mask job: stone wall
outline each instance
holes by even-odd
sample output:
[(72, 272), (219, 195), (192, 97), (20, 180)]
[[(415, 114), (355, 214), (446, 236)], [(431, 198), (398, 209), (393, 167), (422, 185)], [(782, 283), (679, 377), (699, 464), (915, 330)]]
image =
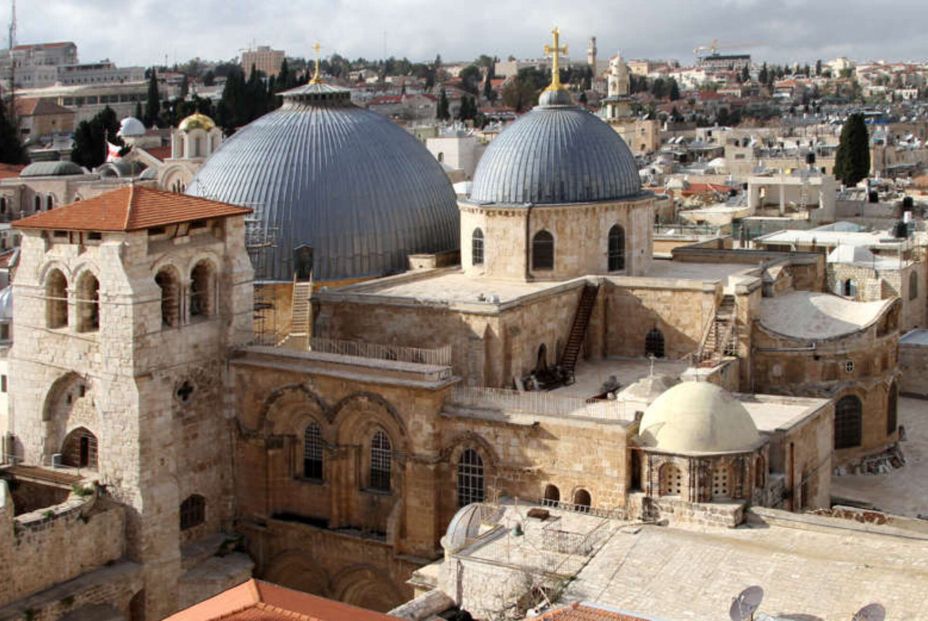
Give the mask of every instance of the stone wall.
[(124, 553), (124, 539), (116, 534), (122, 533), (125, 526), (125, 517), (123, 508), (102, 498), (73, 496), (63, 503), (13, 517), (10, 505), (0, 508), (0, 558), (9, 562), (0, 563), (0, 607), (60, 583), (77, 577), (86, 572), (121, 558)]
[[(507, 207), (478, 205), (462, 201), (459, 205), (461, 216), (461, 257), (463, 269), (469, 276), (516, 280), (563, 280), (591, 275), (608, 273), (608, 234), (613, 225), (622, 225), (625, 235), (625, 269), (618, 273), (637, 275), (645, 274), (651, 260), (652, 246), (653, 197), (646, 197), (613, 203), (599, 203), (564, 205), (513, 206)], [(550, 270), (532, 270), (531, 241), (539, 231), (548, 231), (554, 237), (554, 268)], [(483, 233), (484, 262), (475, 266), (472, 253), (474, 232), (479, 227)]]
[(909, 343), (904, 341), (899, 343), (898, 360), (900, 375), (900, 392), (908, 396), (928, 398), (928, 344)]

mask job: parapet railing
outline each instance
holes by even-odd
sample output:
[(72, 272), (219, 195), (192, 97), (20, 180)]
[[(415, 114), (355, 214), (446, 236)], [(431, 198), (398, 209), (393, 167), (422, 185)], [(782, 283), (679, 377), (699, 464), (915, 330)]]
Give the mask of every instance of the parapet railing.
[(451, 398), (452, 402), (463, 406), (542, 415), (598, 418), (609, 419), (634, 419), (634, 414), (628, 404), (611, 400), (591, 401), (577, 397), (558, 396), (545, 392), (522, 392), (504, 389), (480, 387), (459, 387), (454, 388)]
[(359, 341), (339, 340), (320, 338), (310, 338), (308, 350), (318, 352), (377, 359), (441, 366), (450, 366), (452, 362), (452, 347), (448, 345), (439, 348), (433, 349), (377, 344)]

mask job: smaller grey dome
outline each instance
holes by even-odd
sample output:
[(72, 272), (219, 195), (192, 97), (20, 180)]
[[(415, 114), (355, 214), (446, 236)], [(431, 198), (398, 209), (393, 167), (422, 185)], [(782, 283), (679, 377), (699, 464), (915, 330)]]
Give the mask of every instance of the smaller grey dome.
[(75, 163), (70, 161), (45, 161), (30, 164), (24, 168), (20, 174), (21, 177), (37, 177), (58, 176), (81, 175), (85, 174), (85, 170)]
[(120, 124), (120, 128), (116, 135), (123, 137), (137, 137), (144, 136), (146, 132), (146, 129), (144, 125), (139, 119), (130, 116), (122, 120)]
[(472, 503), (460, 509), (454, 516), (449, 524), (441, 543), (444, 549), (450, 551), (456, 550), (466, 545), (468, 541), (475, 539), (479, 534), (481, 522), (481, 505), (477, 503)]
[(574, 105), (572, 98), (568, 91), (561, 89), (557, 89), (555, 90), (544, 90), (539, 97), (538, 105), (547, 107), (554, 106), (570, 106)]

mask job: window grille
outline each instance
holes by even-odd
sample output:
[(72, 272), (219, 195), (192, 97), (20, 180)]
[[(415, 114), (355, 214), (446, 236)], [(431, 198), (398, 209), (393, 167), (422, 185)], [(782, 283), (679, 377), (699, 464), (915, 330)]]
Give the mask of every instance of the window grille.
[(625, 233), (623, 227), (616, 225), (610, 229), (608, 236), (608, 272), (625, 270)]
[(554, 267), (554, 239), (551, 233), (547, 231), (540, 231), (533, 236), (532, 249), (532, 270), (552, 270)]
[(661, 496), (680, 496), (682, 488), (682, 475), (679, 469), (673, 464), (664, 464), (659, 471), (659, 491)]
[(311, 422), (306, 428), (304, 434), (304, 461), (303, 476), (308, 479), (323, 480), (323, 442), (320, 425)]
[(180, 509), (180, 530), (186, 530), (195, 527), (205, 522), (205, 497), (195, 494), (185, 499), (181, 504)]
[(380, 491), (390, 491), (391, 487), (392, 450), (391, 443), (387, 435), (382, 431), (378, 430), (372, 437), (371, 446), (370, 481), (369, 488)]
[(472, 237), (472, 265), (482, 265), (484, 262), (484, 237), (481, 229), (478, 228), (474, 230)]
[(485, 498), (485, 484), (484, 467), (481, 457), (474, 449), (466, 449), (460, 456), (457, 467), (458, 477), (457, 483), (458, 499), (458, 505), (462, 507), (475, 502), (483, 502)]
[(837, 402), (835, 409), (835, 421), (834, 425), (835, 449), (840, 449), (860, 446), (862, 433), (862, 405), (860, 399), (855, 396), (845, 396)]

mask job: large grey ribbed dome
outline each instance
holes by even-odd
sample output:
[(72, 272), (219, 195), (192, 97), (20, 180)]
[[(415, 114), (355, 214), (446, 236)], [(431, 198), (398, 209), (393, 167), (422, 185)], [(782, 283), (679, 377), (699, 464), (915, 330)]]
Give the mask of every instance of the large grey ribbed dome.
[(515, 122), (492, 142), (481, 159), (475, 173), (470, 198), (473, 202), (521, 204), (556, 204), (601, 201), (627, 198), (640, 193), (640, 177), (633, 155), (621, 137), (602, 120), (585, 110), (569, 103), (569, 97), (555, 97), (546, 91), (542, 96), (541, 104)]
[(276, 234), (276, 244), (267, 250), (263, 261), (257, 263), (258, 279), (291, 280), (295, 268), (294, 251), (301, 246), (311, 246), (313, 273), (317, 280), (336, 280), (376, 276), (406, 270), (407, 254), (451, 250), (458, 246), (458, 216), (455, 193), (440, 165), (414, 137), (384, 117), (350, 104), (349, 91), (322, 84), (312, 84), (284, 93), (284, 106), (246, 126), (222, 144), (189, 184), (186, 193), (256, 208), (264, 225)]

